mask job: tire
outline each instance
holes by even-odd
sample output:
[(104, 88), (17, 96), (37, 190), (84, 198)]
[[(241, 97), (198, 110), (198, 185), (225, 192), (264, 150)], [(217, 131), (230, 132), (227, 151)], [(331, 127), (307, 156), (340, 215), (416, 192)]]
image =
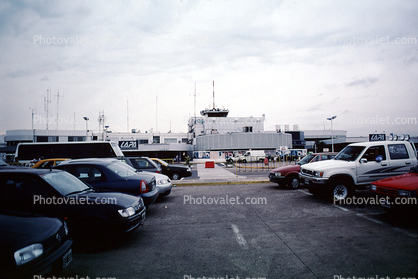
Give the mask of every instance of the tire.
[(179, 180), (181, 178), (179, 174), (177, 173), (173, 173), (171, 177), (173, 181), (174, 180)]
[(329, 193), (330, 199), (332, 199), (332, 202), (335, 203), (339, 202), (343, 200), (352, 195), (352, 191), (350, 187), (348, 182), (344, 180), (338, 180), (332, 184), (331, 190)]
[(244, 163), (247, 163), (247, 160), (245, 159), (244, 158), (242, 162)]
[(297, 175), (291, 175), (286, 178), (286, 184), (289, 188), (294, 189), (300, 188), (299, 187), (300, 183), (299, 178)]

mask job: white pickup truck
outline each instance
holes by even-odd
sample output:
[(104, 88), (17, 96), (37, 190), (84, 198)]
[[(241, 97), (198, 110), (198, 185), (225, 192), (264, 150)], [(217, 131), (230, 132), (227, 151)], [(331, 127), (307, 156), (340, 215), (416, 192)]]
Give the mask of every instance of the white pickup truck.
[(376, 142), (368, 142), (356, 143), (348, 145), (331, 160), (312, 163), (302, 166), (299, 175), (301, 181), (307, 185), (310, 192), (314, 194), (323, 193), (327, 194), (334, 202), (343, 200), (350, 195), (355, 194), (355, 190), (368, 188), (372, 182), (385, 178), (407, 173), (411, 168), (417, 166), (417, 153), (413, 143), (406, 141), (380, 141)]

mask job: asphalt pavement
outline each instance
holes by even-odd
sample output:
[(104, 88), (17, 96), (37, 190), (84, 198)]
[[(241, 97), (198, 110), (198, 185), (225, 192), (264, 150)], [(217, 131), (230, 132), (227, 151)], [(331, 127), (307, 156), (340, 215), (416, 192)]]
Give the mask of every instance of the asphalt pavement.
[(205, 164), (194, 164), (192, 168), (192, 176), (175, 181), (172, 181), (173, 185), (180, 186), (188, 186), (211, 185), (240, 184), (267, 183), (269, 183), (268, 174), (269, 174), (268, 167), (252, 168), (250, 169), (238, 168), (235, 166), (226, 166), (222, 163), (215, 163), (213, 168), (206, 168)]

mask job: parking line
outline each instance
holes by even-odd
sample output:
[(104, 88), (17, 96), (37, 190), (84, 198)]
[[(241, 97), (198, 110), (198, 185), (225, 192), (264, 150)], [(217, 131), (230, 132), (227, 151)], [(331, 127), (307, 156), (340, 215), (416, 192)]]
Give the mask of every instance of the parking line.
[(243, 236), (241, 234), (237, 226), (233, 224), (231, 226), (235, 235), (237, 241), (240, 246), (244, 248), (242, 249), (249, 249), (247, 242)]

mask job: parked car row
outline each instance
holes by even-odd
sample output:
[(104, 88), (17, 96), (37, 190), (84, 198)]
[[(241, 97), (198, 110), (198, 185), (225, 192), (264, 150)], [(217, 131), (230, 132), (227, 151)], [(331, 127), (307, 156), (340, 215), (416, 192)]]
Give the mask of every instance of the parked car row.
[(90, 237), (126, 233), (135, 229), (145, 221), (147, 208), (159, 197), (170, 194), (172, 185), (170, 179), (163, 174), (137, 170), (118, 159), (101, 158), (71, 160), (63, 159), (52, 160), (38, 164), (38, 168), (10, 166), (0, 161), (0, 250), (2, 251), (0, 261), (0, 278), (25, 278), (34, 275), (45, 275), (58, 271), (68, 265), (72, 258), (71, 246), (74, 238)]
[[(347, 146), (336, 155), (331, 153), (317, 153), (308, 155), (294, 165), (274, 169), (270, 171), (269, 176), (270, 181), (293, 188), (298, 188), (300, 184), (305, 184), (310, 192), (315, 195), (324, 194), (335, 203), (342, 202), (347, 198), (355, 195), (357, 190), (363, 190), (368, 189), (381, 198), (379, 204), (384, 207), (386, 211), (395, 211), (408, 205), (417, 206), (418, 186), (418, 169), (417, 152), (413, 143), (406, 141), (382, 141), (380, 142), (367, 142), (351, 144)], [(410, 202), (405, 202), (407, 198), (411, 198)]]

